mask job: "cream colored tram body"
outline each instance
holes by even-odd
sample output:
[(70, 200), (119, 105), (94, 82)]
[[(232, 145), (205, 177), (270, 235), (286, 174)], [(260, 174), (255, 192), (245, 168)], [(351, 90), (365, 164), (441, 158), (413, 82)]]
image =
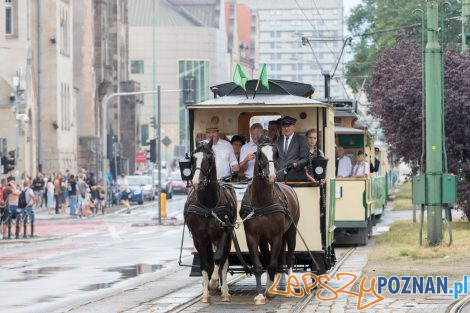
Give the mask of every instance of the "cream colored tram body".
[[(384, 156), (380, 149), (375, 147), (373, 137), (366, 128), (361, 129), (356, 126), (357, 116), (351, 112), (348, 114), (341, 112), (336, 114), (335, 121), (335, 140), (337, 147), (342, 147), (345, 152), (345, 156), (350, 158), (353, 169), (348, 177), (337, 177), (335, 191), (336, 208), (335, 215), (335, 243), (342, 245), (355, 244), (366, 245), (372, 229), (376, 222), (382, 215), (386, 206), (387, 194), (386, 160), (383, 160)], [(370, 173), (365, 177), (357, 177), (359, 173), (354, 173), (354, 167), (356, 160), (356, 155), (361, 150), (365, 155), (365, 162), (369, 164)]]
[[(335, 208), (335, 199), (331, 196), (335, 189), (335, 158), (334, 111), (331, 105), (313, 100), (309, 96), (313, 94), (313, 89), (311, 85), (287, 81), (269, 80), (269, 91), (261, 87), (253, 100), (253, 92), (249, 92), (248, 99), (242, 89), (232, 83), (210, 87), (214, 94), (214, 98), (203, 102), (187, 106), (188, 113), (190, 150), (193, 151), (198, 141), (204, 138), (207, 122), (218, 124), (220, 135), (228, 139), (235, 135), (241, 135), (249, 139), (249, 126), (256, 122), (261, 122), (267, 129), (267, 121), (286, 115), (296, 118), (295, 133), (304, 135), (306, 130), (312, 128), (317, 128), (321, 149), (329, 160), (326, 170), (326, 182), (324, 186), (325, 192), (322, 199), (320, 185), (308, 182), (279, 182), (288, 184), (294, 188), (300, 203), (300, 219), (298, 228), (305, 240), (306, 246), (298, 235), (295, 253), (295, 271), (309, 271), (319, 274), (323, 274), (333, 266), (336, 260), (333, 245), (333, 240)], [(242, 223), (236, 232), (243, 259), (249, 264), (251, 263)], [(237, 272), (243, 272), (244, 270), (232, 244), (232, 250), (229, 257), (230, 271)], [(238, 212), (247, 184), (239, 182), (230, 182), (236, 189), (238, 203), (237, 214), (237, 221), (241, 220)], [(248, 91), (255, 89), (256, 81), (252, 80), (247, 82), (246, 86)], [(309, 254), (310, 249), (321, 269), (317, 270)], [(197, 268), (193, 267), (192, 275), (197, 275)], [(196, 254), (193, 264), (198, 264), (198, 259)]]

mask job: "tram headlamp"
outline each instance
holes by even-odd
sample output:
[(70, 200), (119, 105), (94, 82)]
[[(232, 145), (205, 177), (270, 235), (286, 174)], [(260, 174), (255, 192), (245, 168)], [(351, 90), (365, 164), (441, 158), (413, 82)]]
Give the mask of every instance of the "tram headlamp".
[(316, 157), (312, 159), (312, 166), (314, 170), (314, 176), (315, 180), (319, 181), (326, 178), (326, 170), (328, 162), (328, 159), (321, 156), (316, 156)]
[(183, 181), (188, 181), (192, 180), (193, 176), (193, 173), (191, 167), (191, 163), (190, 159), (184, 159), (186, 160), (179, 161), (179, 165), (180, 169), (181, 177)]

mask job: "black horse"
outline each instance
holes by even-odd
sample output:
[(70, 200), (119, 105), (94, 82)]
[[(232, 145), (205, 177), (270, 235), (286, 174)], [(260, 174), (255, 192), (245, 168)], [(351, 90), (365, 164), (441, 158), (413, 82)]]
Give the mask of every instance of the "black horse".
[(192, 164), (194, 175), (192, 182), (194, 187), (189, 193), (184, 210), (186, 224), (192, 234), (194, 244), (200, 259), (200, 267), (203, 278), (203, 289), (202, 302), (209, 302), (209, 290), (213, 291), (217, 289), (220, 276), (222, 281), (221, 290), (224, 301), (230, 301), (230, 296), (227, 281), (228, 257), (231, 247), (230, 225), (233, 225), (236, 215), (236, 195), (234, 190), (220, 185), (217, 180), (214, 152), (212, 150), (212, 139), (208, 144), (200, 145), (192, 154)]
[[(254, 177), (243, 198), (240, 213), (241, 218), (245, 219), (244, 228), (257, 285), (257, 295), (254, 299), (255, 304), (266, 304), (261, 285), (261, 276), (265, 267), (267, 270), (266, 297), (274, 297), (274, 295), (268, 292), (274, 281), (276, 273), (282, 272), (285, 264), (291, 273), (293, 266), (296, 241), (296, 228), (300, 215), (299, 203), (295, 191), (287, 185), (275, 183), (276, 175), (277, 147), (265, 138), (263, 143), (257, 148), (254, 172)], [(287, 256), (284, 252), (287, 243)], [(263, 261), (262, 265), (260, 258), (260, 250)]]

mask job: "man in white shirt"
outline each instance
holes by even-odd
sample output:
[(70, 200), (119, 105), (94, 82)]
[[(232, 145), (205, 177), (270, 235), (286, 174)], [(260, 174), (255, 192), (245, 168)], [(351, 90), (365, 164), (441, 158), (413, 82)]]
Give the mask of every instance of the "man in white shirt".
[(359, 150), (356, 156), (356, 163), (353, 168), (352, 173), (352, 177), (359, 178), (367, 178), (370, 172), (370, 170), (369, 163), (365, 162), (365, 157), (363, 152)]
[(255, 156), (258, 146), (258, 136), (260, 136), (262, 131), (262, 125), (259, 123), (254, 123), (250, 128), (250, 133), (251, 141), (243, 145), (241, 149), (240, 156), (240, 173), (243, 173), (245, 178), (251, 178), (253, 177), (255, 161), (256, 156)]
[(338, 157), (339, 155), (338, 162), (338, 167), (337, 176), (340, 177), (348, 177), (351, 175), (352, 165), (351, 161), (349, 157), (345, 156), (345, 152), (344, 148), (340, 146), (339, 148), (338, 146)]
[(215, 155), (216, 163), (217, 179), (224, 177), (230, 176), (234, 172), (238, 172), (239, 169), (237, 160), (232, 146), (229, 142), (225, 140), (220, 138), (219, 133), (219, 129), (217, 124), (211, 123), (206, 127), (206, 141), (213, 140), (212, 150), (214, 151)]

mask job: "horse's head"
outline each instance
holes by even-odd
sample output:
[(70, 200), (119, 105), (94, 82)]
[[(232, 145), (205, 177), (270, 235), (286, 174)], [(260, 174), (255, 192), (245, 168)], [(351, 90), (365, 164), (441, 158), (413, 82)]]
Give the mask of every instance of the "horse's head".
[(211, 178), (211, 174), (215, 160), (215, 156), (212, 150), (212, 145), (213, 143), (212, 138), (208, 143), (204, 143), (200, 144), (197, 148), (191, 155), (191, 160), (193, 172), (194, 173), (192, 183), (195, 189), (203, 188), (207, 185)]
[(276, 166), (278, 157), (278, 153), (276, 145), (274, 145), (268, 137), (263, 137), (258, 140), (259, 143), (256, 154), (256, 161), (255, 166), (259, 167), (258, 168), (258, 175), (265, 179), (269, 181), (269, 183), (274, 183), (276, 179)]

